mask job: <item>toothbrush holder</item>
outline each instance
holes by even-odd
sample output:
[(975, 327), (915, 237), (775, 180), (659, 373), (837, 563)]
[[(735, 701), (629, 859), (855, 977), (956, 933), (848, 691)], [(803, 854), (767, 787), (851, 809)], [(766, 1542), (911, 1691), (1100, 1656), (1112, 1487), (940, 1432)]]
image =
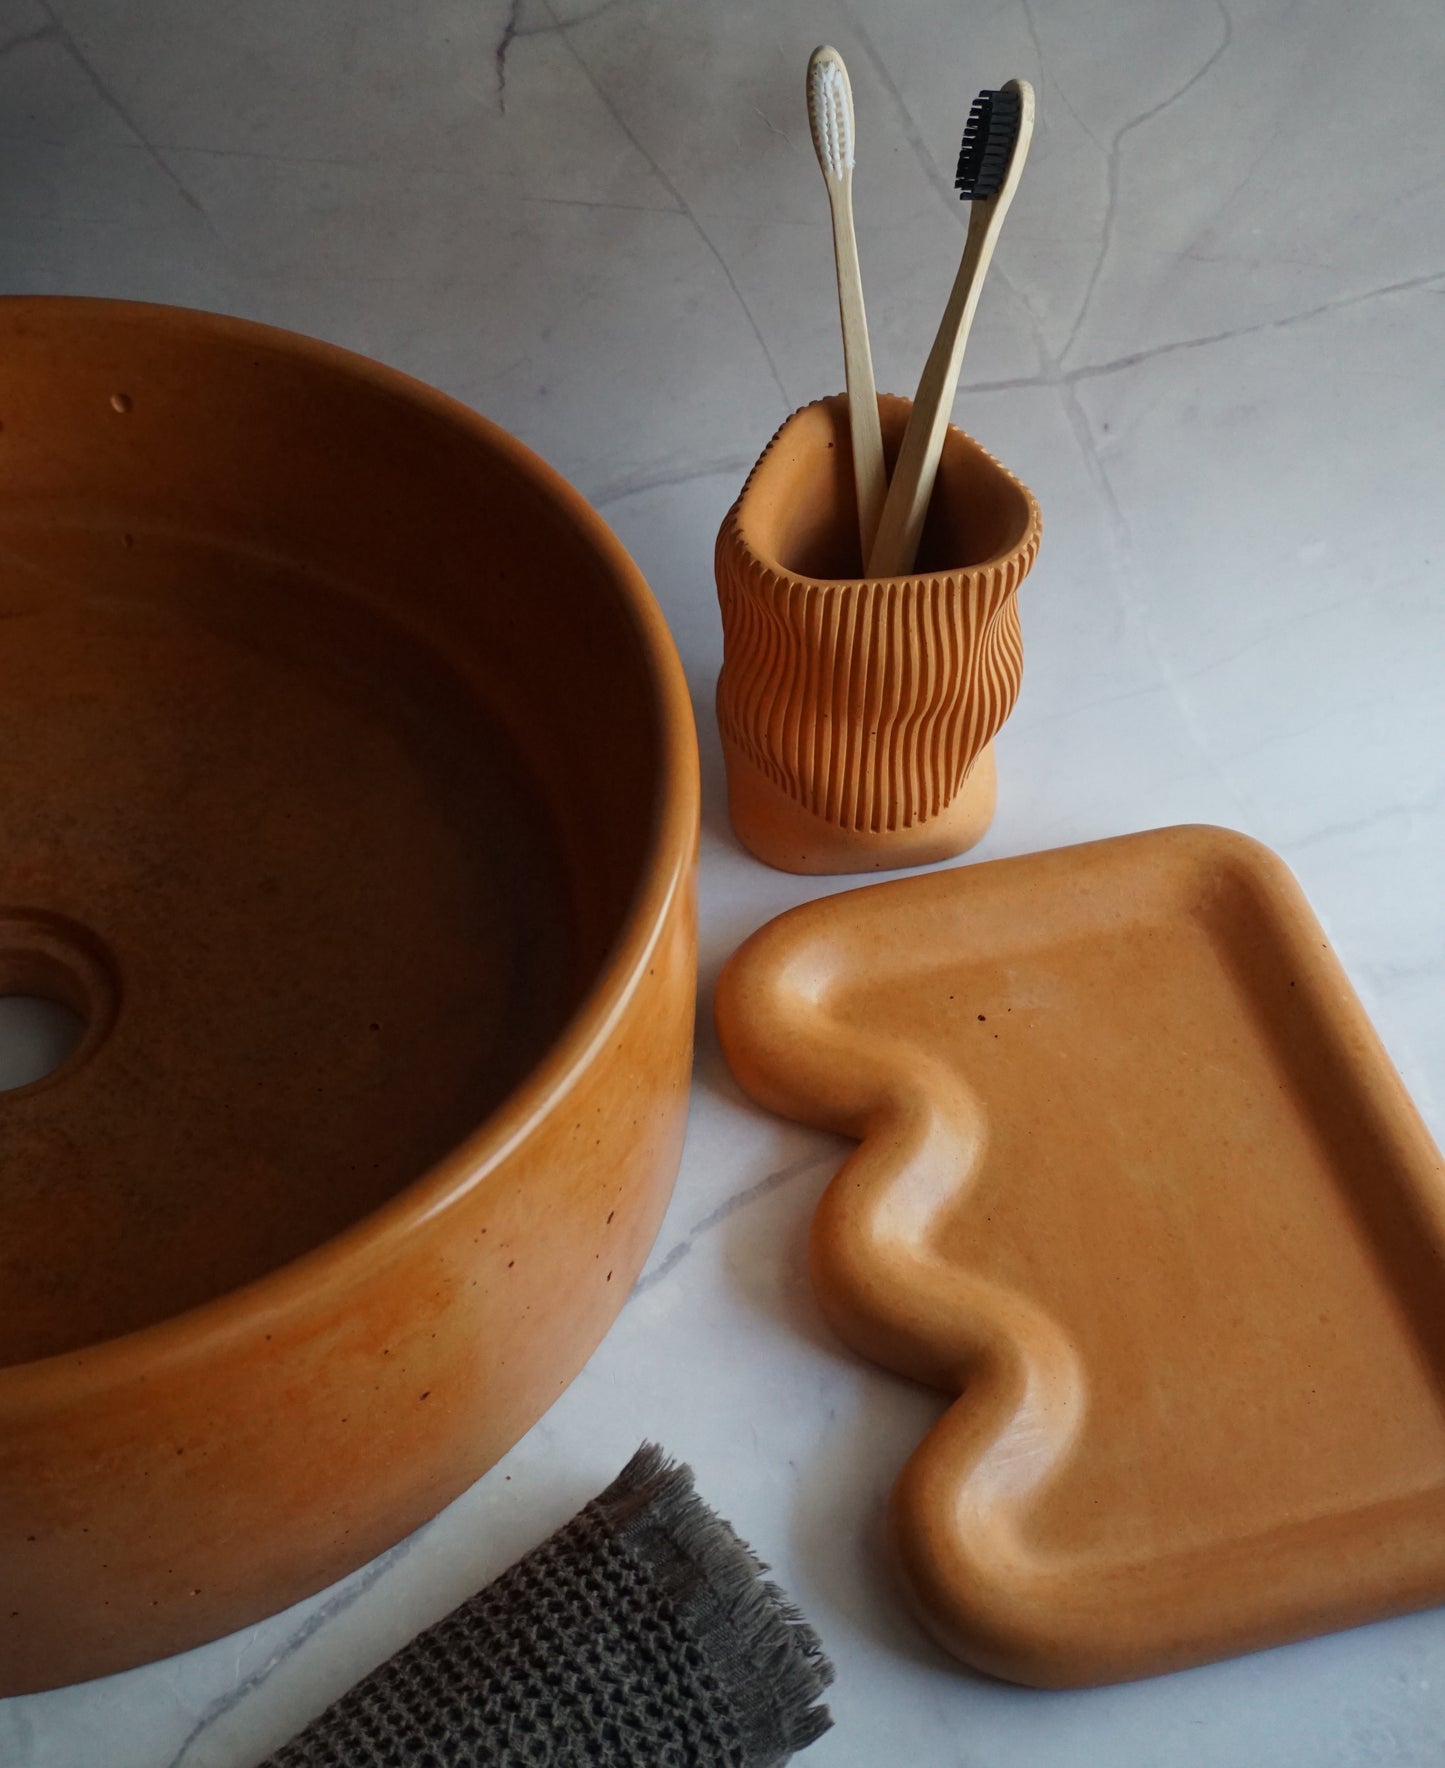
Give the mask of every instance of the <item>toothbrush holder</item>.
[[(719, 531), (714, 559), (725, 640), (716, 710), (727, 769), (730, 817), (738, 837), (760, 860), (788, 872), (814, 874), (886, 870), (952, 858), (978, 842), (990, 824), (997, 797), (992, 741), (1014, 705), (1022, 679), (1022, 644), (1015, 596), (1037, 553), (1042, 522), (1029, 490), (967, 434), (949, 427), (914, 572), (888, 580), (862, 577), (846, 395), (810, 403), (787, 419), (760, 457)], [(890, 471), (908, 421), (910, 400), (881, 395), (880, 421)]]

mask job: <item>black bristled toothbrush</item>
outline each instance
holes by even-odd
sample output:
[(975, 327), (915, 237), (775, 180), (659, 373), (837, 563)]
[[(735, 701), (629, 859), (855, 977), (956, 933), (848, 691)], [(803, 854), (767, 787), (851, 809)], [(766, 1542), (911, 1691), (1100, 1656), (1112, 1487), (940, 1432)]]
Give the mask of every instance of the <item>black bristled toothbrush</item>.
[(870, 578), (904, 575), (913, 568), (980, 291), (1027, 155), (1034, 123), (1034, 92), (1028, 81), (1012, 80), (999, 90), (980, 91), (967, 120), (955, 181), (962, 197), (972, 205), (960, 267), (916, 392), (909, 421), (866, 568)]

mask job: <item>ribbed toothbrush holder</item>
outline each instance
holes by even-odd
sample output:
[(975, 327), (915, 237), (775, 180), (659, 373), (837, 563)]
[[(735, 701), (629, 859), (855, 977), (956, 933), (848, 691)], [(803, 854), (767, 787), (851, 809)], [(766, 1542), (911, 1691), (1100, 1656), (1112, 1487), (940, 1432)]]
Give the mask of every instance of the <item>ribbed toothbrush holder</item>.
[[(901, 578), (862, 578), (846, 398), (840, 394), (803, 407), (784, 423), (756, 464), (717, 535), (715, 566), (725, 641), (716, 712), (727, 766), (731, 822), (742, 843), (769, 865), (795, 873), (846, 873), (918, 865), (958, 855), (980, 840), (992, 819), (997, 793), (992, 741), (1018, 698), (1024, 659), (1015, 597), (1038, 552), (1039, 507), (1029, 490), (967, 434), (949, 427), (915, 570)], [(908, 420), (910, 401), (885, 395), (879, 401), (885, 453), (891, 467)]]

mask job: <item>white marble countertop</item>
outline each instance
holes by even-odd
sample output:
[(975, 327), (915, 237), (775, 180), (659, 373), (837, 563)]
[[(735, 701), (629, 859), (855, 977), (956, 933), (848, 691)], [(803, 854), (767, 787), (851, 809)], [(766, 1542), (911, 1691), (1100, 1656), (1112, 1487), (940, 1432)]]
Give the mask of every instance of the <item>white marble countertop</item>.
[(849, 60), (857, 106), (859, 233), (880, 387), (912, 389), (956, 263), (964, 220), (949, 181), (972, 92), (1019, 72), (1039, 89), (1039, 132), (975, 330), (955, 415), (1034, 487), (1045, 515), (1044, 550), (1024, 590), (1025, 690), (998, 744), (1002, 796), (982, 858), (1176, 821), (1222, 821), (1262, 837), (1294, 865), (1437, 1137), (1445, 1135), (1445, 245), (1445, 11), (1405, 0), (1011, 0), (965, 11), (944, 0), (432, 0), (253, 0), (244, 9), (159, 0), (0, 0), (0, 287), (119, 295), (214, 307), (314, 333), (394, 363), (468, 400), (542, 452), (599, 505), (643, 566), (671, 621), (697, 700), (705, 781), (700, 1045), (687, 1157), (648, 1273), (585, 1374), (505, 1461), (427, 1528), (333, 1590), (233, 1638), (109, 1681), (0, 1705), (4, 1768), (247, 1768), (387, 1654), (568, 1517), (650, 1435), (694, 1463), (702, 1492), (769, 1558), (836, 1658), (835, 1730), (802, 1759), (823, 1768), (891, 1761), (1010, 1767), (1338, 1768), (1439, 1762), (1445, 1754), (1445, 1611), (1139, 1684), (1069, 1695), (1022, 1692), (956, 1670), (903, 1617), (879, 1547), (880, 1508), (895, 1471), (943, 1402), (858, 1362), (831, 1337), (811, 1299), (801, 1253), (808, 1216), (843, 1146), (752, 1110), (726, 1074), (709, 1024), (717, 968), (745, 932), (828, 885), (767, 872), (730, 837), (710, 701), (721, 646), (711, 574), (711, 541), (747, 466), (787, 411), (841, 383), (826, 204), (800, 98), (807, 51), (831, 39)]

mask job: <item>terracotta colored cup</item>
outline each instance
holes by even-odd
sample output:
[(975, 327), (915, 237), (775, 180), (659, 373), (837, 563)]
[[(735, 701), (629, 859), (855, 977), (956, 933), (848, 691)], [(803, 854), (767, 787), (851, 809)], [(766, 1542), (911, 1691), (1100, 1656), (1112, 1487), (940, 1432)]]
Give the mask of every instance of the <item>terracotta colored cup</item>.
[(397, 373), (310, 340), (214, 316), (104, 301), (0, 301), (0, 991), (51, 993), (89, 1022), (79, 1049), (49, 1077), (0, 1095), (0, 1694), (21, 1693), (117, 1670), (227, 1633), (330, 1583), (432, 1516), (515, 1442), (576, 1374), (620, 1308), (658, 1230), (681, 1153), (694, 1011), (697, 758), (687, 687), (663, 620), (636, 568), (598, 516), (536, 456), (474, 413)]
[[(915, 573), (875, 582), (861, 577), (846, 399), (836, 396), (808, 405), (786, 421), (759, 460), (717, 536), (716, 573), (726, 647), (716, 707), (728, 774), (730, 814), (737, 835), (759, 859), (793, 873), (838, 873), (915, 865), (954, 856), (980, 840), (992, 817), (997, 789), (991, 741), (1017, 700), (1023, 652), (1015, 598), (1040, 544), (1039, 508), (1026, 488), (966, 434), (949, 428)], [(909, 401), (886, 395), (879, 400), (886, 456), (892, 465), (908, 421)]]

